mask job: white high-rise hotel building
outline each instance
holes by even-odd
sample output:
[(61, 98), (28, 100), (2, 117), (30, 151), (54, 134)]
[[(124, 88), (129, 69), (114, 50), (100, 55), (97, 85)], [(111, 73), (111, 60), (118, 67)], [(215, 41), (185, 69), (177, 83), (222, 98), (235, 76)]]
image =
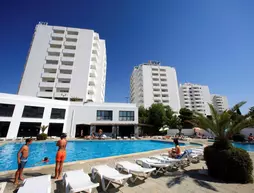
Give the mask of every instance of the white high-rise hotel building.
[(214, 107), (217, 111), (217, 112), (221, 113), (229, 108), (228, 100), (226, 96), (216, 95), (215, 94), (211, 95), (211, 97), (212, 103)]
[(154, 103), (162, 103), (165, 105), (169, 105), (174, 111), (178, 112), (181, 109), (180, 104), (177, 77), (175, 68), (167, 66), (160, 66), (160, 62), (150, 61), (135, 67), (132, 73), (130, 82), (131, 102), (135, 103), (139, 106), (143, 105), (146, 108), (150, 107)]
[(179, 87), (181, 106), (183, 108), (187, 108), (191, 110), (196, 111), (205, 115), (210, 115), (210, 109), (208, 103), (212, 104), (211, 103), (211, 97), (210, 93), (209, 88), (208, 86), (201, 85), (189, 83), (185, 83), (185, 84), (180, 85), (180, 89)]
[(91, 30), (75, 28), (52, 26), (47, 25), (47, 23), (39, 23), (36, 27), (30, 49), (27, 59), (22, 79), (20, 85), (18, 93), (20, 95), (32, 96), (36, 97), (53, 99), (68, 100), (72, 98), (82, 101), (104, 102), (105, 92), (106, 68), (106, 53), (105, 40), (100, 39), (99, 34)]

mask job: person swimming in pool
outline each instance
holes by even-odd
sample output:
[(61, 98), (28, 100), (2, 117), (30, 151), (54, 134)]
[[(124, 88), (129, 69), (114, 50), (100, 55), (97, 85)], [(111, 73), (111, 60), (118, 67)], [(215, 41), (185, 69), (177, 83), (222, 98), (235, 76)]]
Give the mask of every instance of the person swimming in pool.
[(63, 167), (63, 163), (66, 157), (66, 150), (67, 142), (66, 137), (67, 137), (65, 133), (64, 133), (60, 136), (60, 140), (57, 142), (56, 146), (58, 146), (58, 150), (56, 155), (56, 159), (55, 174), (54, 179), (59, 179), (60, 176), (62, 172)]
[(21, 147), (17, 155), (18, 165), (18, 169), (15, 174), (15, 179), (14, 183), (17, 184), (19, 179), (23, 181), (24, 180), (23, 176), (22, 178), (23, 170), (27, 162), (29, 154), (29, 146), (32, 142), (32, 139), (28, 138), (30, 139), (26, 139), (26, 144)]

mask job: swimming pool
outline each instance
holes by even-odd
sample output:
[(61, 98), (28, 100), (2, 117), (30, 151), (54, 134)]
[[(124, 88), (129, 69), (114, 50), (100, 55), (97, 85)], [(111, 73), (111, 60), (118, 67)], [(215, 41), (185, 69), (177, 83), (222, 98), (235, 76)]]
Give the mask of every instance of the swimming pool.
[[(172, 142), (166, 142), (147, 140), (143, 141), (138, 141), (69, 141), (67, 145), (67, 156), (65, 162), (69, 162), (81, 160), (85, 160), (112, 156), (142, 152), (161, 149), (166, 148), (170, 148), (174, 146)], [(31, 167), (40, 166), (48, 164), (55, 164), (55, 157), (57, 149), (56, 142), (35, 142), (30, 145), (30, 153), (28, 161), (26, 167)], [(12, 170), (17, 169), (17, 153), (21, 146), (25, 143), (10, 143), (0, 147), (0, 171)], [(48, 157), (50, 161), (47, 163), (37, 163), (45, 157)], [(184, 143), (180, 143), (181, 146), (185, 145)]]
[(233, 145), (234, 146), (238, 148), (245, 149), (243, 150), (254, 152), (254, 144), (252, 143), (232, 143)]

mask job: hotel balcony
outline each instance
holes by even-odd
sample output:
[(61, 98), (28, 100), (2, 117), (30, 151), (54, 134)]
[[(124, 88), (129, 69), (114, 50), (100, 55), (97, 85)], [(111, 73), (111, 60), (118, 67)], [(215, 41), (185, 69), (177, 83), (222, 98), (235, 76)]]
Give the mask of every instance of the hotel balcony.
[(42, 73), (41, 77), (44, 78), (55, 78), (56, 77), (56, 73)]
[(55, 45), (62, 45), (62, 41), (51, 40), (50, 43), (50, 44)]
[(73, 66), (71, 65), (60, 65), (60, 70), (72, 70), (73, 68)]
[(60, 38), (64, 38), (64, 33), (53, 33), (52, 32), (51, 37)]
[(69, 46), (76, 46), (77, 44), (77, 42), (65, 42), (64, 45)]
[(67, 49), (63, 49), (63, 53), (66, 54), (75, 54), (75, 50)]
[(58, 65), (52, 64), (44, 64), (43, 68), (46, 69), (57, 69)]
[(97, 77), (97, 73), (96, 70), (92, 69), (90, 69), (90, 76), (93, 77)]
[(60, 57), (58, 56), (46, 56), (46, 58), (44, 59), (49, 60), (58, 61)]
[(66, 62), (74, 62), (74, 57), (63, 57), (62, 56), (61, 61)]
[(71, 79), (72, 75), (70, 74), (66, 74), (60, 73), (59, 75), (58, 73), (58, 78), (63, 79)]
[(69, 93), (67, 92), (55, 92), (54, 97), (57, 98), (69, 98)]
[(54, 82), (40, 82), (39, 86), (42, 87), (53, 88), (54, 86)]
[(52, 98), (53, 96), (53, 92), (44, 92), (40, 91), (42, 92), (37, 92), (37, 97), (43, 97)]
[(56, 86), (58, 88), (70, 88), (70, 83), (57, 83)]

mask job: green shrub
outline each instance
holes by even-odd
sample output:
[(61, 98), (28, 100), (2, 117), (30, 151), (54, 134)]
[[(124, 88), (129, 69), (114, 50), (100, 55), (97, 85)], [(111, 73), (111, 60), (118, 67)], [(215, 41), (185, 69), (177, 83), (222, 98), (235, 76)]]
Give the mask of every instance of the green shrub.
[(244, 142), (245, 140), (245, 136), (242, 134), (237, 134), (233, 135), (233, 141), (238, 142)]
[(205, 148), (204, 153), (204, 159), (205, 159), (208, 170), (209, 175), (215, 178), (220, 179), (226, 182), (241, 183), (252, 183), (253, 181), (252, 173), (253, 169), (253, 164), (248, 152), (242, 149), (231, 147), (227, 149), (218, 149), (213, 145), (214, 146), (209, 146)]
[(43, 133), (37, 135), (37, 140), (46, 140), (47, 138), (47, 134)]

